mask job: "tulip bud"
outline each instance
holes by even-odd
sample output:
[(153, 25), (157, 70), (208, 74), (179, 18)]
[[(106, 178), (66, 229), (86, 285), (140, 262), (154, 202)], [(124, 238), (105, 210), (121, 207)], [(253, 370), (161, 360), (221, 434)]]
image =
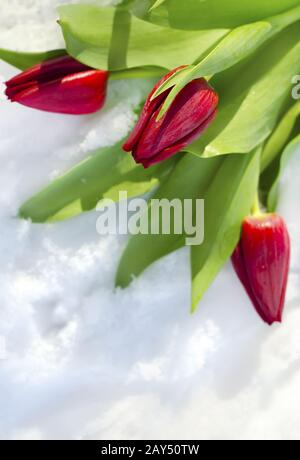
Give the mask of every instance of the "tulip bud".
[(163, 161), (177, 153), (198, 138), (202, 132), (206, 129), (216, 116), (218, 101), (218, 96), (205, 79), (201, 78), (193, 80), (184, 87), (175, 99), (166, 114), (160, 120), (156, 120), (160, 111), (166, 99), (172, 88), (167, 90), (151, 101), (151, 99), (156, 90), (171, 76), (179, 69), (175, 69), (167, 75), (157, 84), (148, 97), (139, 120), (132, 133), (123, 147), (125, 151), (132, 152), (135, 161), (142, 164), (146, 168), (156, 163)]
[(260, 316), (267, 324), (271, 325), (275, 322), (281, 322), (285, 299), (288, 277), (290, 257), (290, 240), (287, 228), (284, 221), (280, 216), (273, 214), (269, 214), (256, 217), (248, 217), (243, 223), (241, 240), (232, 257), (233, 265), (238, 276), (245, 288), (255, 308)]
[(69, 56), (63, 56), (45, 61), (35, 66), (6, 82), (6, 95), (12, 102), (16, 102), (29, 107), (43, 111), (76, 115), (82, 115), (92, 113), (101, 109), (105, 101), (108, 76), (108, 72), (100, 70), (95, 70), (77, 61)]

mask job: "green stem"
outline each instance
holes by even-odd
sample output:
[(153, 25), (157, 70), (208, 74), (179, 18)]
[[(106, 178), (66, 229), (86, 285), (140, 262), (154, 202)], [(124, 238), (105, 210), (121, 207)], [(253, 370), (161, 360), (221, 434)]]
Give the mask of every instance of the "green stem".
[(167, 70), (162, 68), (156, 67), (144, 67), (139, 68), (135, 68), (119, 70), (111, 71), (110, 74), (110, 80), (130, 79), (145, 78), (155, 78), (164, 76), (167, 72)]
[(252, 207), (252, 215), (256, 217), (262, 216), (263, 214), (262, 210), (261, 209), (260, 201), (259, 196), (259, 192), (257, 191), (255, 198), (255, 200)]
[(110, 70), (116, 70), (128, 67), (127, 66), (127, 55), (131, 29), (131, 15), (126, 9), (122, 7), (117, 7), (115, 12), (109, 54), (108, 61)]

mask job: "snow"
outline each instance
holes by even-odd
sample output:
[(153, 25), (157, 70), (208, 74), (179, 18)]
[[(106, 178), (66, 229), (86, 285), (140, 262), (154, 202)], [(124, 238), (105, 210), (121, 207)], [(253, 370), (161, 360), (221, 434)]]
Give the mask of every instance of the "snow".
[[(92, 212), (58, 225), (33, 225), (15, 218), (20, 204), (54, 177), (82, 159), (90, 149), (112, 144), (129, 130), (134, 120), (133, 109), (152, 82), (130, 82), (111, 83), (107, 105), (100, 114), (78, 118), (41, 113), (12, 104), (0, 98), (0, 156), (1, 160), (0, 219), (0, 333), (5, 339), (6, 349), (0, 352), (0, 434), (1, 439), (241, 439), (300, 440), (300, 339), (299, 238), (300, 150), (290, 163), (282, 182), (280, 212), (286, 217), (292, 236), (293, 250), (292, 269), (284, 324), (269, 328), (259, 320), (229, 265), (220, 274), (193, 317), (188, 312), (190, 292), (188, 252), (184, 249), (156, 264), (124, 291), (114, 291), (113, 282), (117, 263), (127, 238), (99, 237), (96, 231), (97, 212)], [(61, 42), (58, 28), (53, 25), (57, 0), (1, 0), (0, 27), (0, 46), (22, 49), (41, 49), (59, 46)], [(0, 74), (5, 80), (17, 71), (1, 62)]]

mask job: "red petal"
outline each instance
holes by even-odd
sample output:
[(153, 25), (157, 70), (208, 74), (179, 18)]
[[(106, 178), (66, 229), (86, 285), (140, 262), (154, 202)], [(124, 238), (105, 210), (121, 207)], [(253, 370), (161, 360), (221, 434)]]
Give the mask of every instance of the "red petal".
[(243, 282), (259, 314), (270, 325), (276, 322), (281, 322), (285, 299), (288, 277), (290, 254), (290, 242), (287, 228), (282, 218), (276, 215), (267, 215), (260, 218), (250, 217), (244, 221), (241, 242), (240, 244), (243, 257), (243, 277), (248, 279)]
[(84, 72), (92, 69), (69, 56), (62, 56), (57, 58), (56, 58), (45, 61), (37, 65), (18, 75), (5, 83), (8, 88), (14, 88), (24, 84), (45, 83), (55, 80), (63, 78), (68, 75), (76, 73)]
[(100, 109), (103, 105), (105, 101), (108, 73), (103, 71), (95, 71), (93, 70), (66, 77), (64, 79), (55, 81), (45, 84), (37, 85), (37, 84), (14, 96), (12, 100), (29, 107), (45, 111), (65, 114), (82, 115), (92, 113)]
[(159, 97), (150, 102), (148, 101), (144, 107), (139, 119), (137, 123), (132, 132), (123, 146), (123, 150), (127, 152), (131, 152), (134, 148), (143, 132), (152, 115), (162, 103), (165, 99), (167, 95), (170, 91), (162, 93)]
[(244, 287), (250, 299), (258, 314), (262, 317), (263, 321), (268, 322), (268, 318), (264, 314), (264, 313), (261, 309), (260, 304), (257, 300), (248, 279), (248, 276), (245, 263), (243, 251), (242, 243), (240, 242), (235, 251), (232, 257), (233, 266), (237, 274), (239, 279)]
[(186, 138), (197, 129), (215, 112), (218, 102), (218, 96), (204, 79), (197, 79), (189, 83), (177, 96), (169, 110), (164, 117), (157, 121), (157, 117), (160, 107), (157, 110), (152, 116), (141, 136), (135, 150), (135, 157), (139, 159), (149, 159), (156, 156), (161, 152)]
[(163, 77), (155, 86), (149, 95), (144, 106), (138, 122), (127, 140), (123, 146), (123, 149), (127, 152), (131, 152), (134, 148), (137, 143), (147, 124), (149, 120), (153, 114), (157, 109), (164, 101), (171, 90), (171, 88), (163, 93), (152, 101), (151, 99), (156, 90), (169, 78), (181, 69), (187, 66), (182, 66), (173, 70)]
[[(30, 83), (25, 83), (21, 85), (9, 87), (6, 88), (5, 93), (8, 98), (13, 101), (16, 95), (28, 89), (32, 88), (33, 85), (31, 81)], [(37, 84), (36, 82), (35, 84)]]
[(135, 158), (136, 161), (142, 163), (145, 168), (147, 168), (155, 164), (165, 160), (171, 157), (177, 153), (181, 151), (199, 137), (203, 131), (207, 130), (206, 129), (214, 119), (216, 117), (217, 111), (214, 111), (203, 124), (187, 136), (172, 146), (165, 149), (157, 155), (149, 159), (143, 159), (139, 160)]

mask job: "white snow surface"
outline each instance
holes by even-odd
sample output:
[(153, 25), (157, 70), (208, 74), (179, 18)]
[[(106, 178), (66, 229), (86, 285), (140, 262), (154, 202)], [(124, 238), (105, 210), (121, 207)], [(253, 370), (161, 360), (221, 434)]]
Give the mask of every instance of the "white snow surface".
[[(0, 98), (0, 235), (0, 331), (7, 348), (1, 351), (0, 370), (0, 438), (5, 439), (126, 439), (285, 440), (300, 439), (300, 296), (299, 277), (300, 244), (299, 239), (300, 153), (291, 161), (282, 181), (280, 211), (289, 224), (293, 247), (292, 268), (284, 323), (270, 328), (264, 325), (257, 316), (229, 265), (220, 274), (194, 316), (189, 315), (190, 279), (188, 253), (184, 249), (157, 263), (127, 289), (115, 292), (113, 281), (118, 260), (127, 239), (114, 237), (100, 238), (96, 232), (97, 212), (92, 212), (58, 225), (35, 225), (16, 219), (16, 212), (21, 203), (57, 175), (84, 158), (90, 149), (112, 144), (126, 134), (134, 122), (133, 108), (152, 83), (128, 82), (111, 83), (106, 108), (96, 115), (78, 118), (41, 113), (10, 103)], [(49, 0), (1, 0), (0, 23), (0, 46), (28, 50), (52, 48), (62, 44), (59, 30), (55, 22), (55, 5), (68, 1)], [(11, 67), (1, 62), (0, 73), (2, 81), (17, 72)]]

